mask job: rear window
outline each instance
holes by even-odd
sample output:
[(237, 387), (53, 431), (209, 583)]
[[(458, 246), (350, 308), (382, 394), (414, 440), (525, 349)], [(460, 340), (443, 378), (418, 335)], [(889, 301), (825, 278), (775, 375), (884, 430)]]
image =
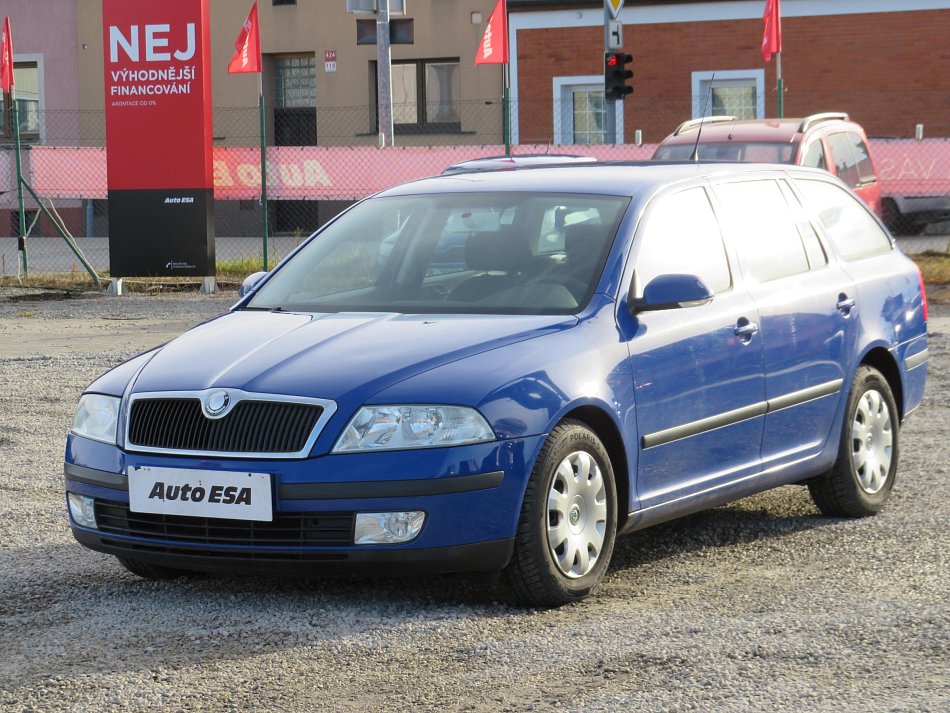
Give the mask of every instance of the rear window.
[[(704, 142), (699, 144), (699, 160), (713, 160), (766, 163), (792, 163), (794, 159), (794, 146), (787, 143), (729, 141), (727, 142)], [(691, 160), (694, 148), (694, 143), (659, 146), (652, 159), (663, 161), (684, 161)]]
[(892, 249), (891, 241), (864, 204), (850, 193), (837, 185), (821, 181), (802, 179), (796, 179), (795, 183), (803, 195), (806, 208), (815, 214), (839, 255), (846, 260), (854, 260), (884, 253)]

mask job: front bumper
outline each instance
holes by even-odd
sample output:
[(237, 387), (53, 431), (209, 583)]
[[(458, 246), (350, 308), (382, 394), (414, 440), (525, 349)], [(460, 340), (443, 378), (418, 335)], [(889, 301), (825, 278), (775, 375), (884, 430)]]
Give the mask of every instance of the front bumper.
[(322, 549), (296, 553), (246, 548), (223, 549), (210, 547), (194, 548), (112, 537), (73, 525), (73, 534), (79, 543), (93, 550), (122, 557), (185, 570), (233, 574), (302, 576), (313, 575), (359, 574), (384, 576), (429, 573), (496, 571), (506, 567), (513, 551), (513, 538), (443, 548), (371, 549)]
[[(233, 471), (251, 471), (271, 474), (274, 518), (347, 518), (358, 512), (423, 510), (427, 518), (420, 535), (409, 543), (391, 545), (352, 545), (352, 535), (323, 545), (307, 537), (293, 544), (284, 538), (277, 544), (265, 537), (220, 538), (215, 532), (189, 537), (190, 528), (149, 524), (149, 530), (128, 526), (103, 527), (99, 531), (71, 523), (76, 540), (93, 550), (177, 568), (221, 572), (307, 574), (354, 572), (381, 574), (420, 571), (481, 571), (502, 569), (509, 560), (527, 478), (543, 436), (456, 447), (382, 453), (331, 455), (293, 461), (274, 461), (197, 458), (140, 454), (70, 435), (67, 445), (65, 473), (67, 491), (90, 497), (113, 512), (128, 512), (128, 473), (136, 466)], [(230, 521), (212, 520), (219, 528)]]

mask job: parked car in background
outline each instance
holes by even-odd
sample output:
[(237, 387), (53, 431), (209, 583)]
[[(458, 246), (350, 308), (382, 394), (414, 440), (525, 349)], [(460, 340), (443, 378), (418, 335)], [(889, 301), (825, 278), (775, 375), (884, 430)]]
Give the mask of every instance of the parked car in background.
[(922, 194), (889, 195), (882, 198), (882, 213), (883, 221), (895, 235), (920, 235), (930, 224), (950, 221), (950, 194), (932, 194), (928, 191)]
[(732, 116), (713, 116), (686, 121), (660, 143), (652, 159), (679, 161), (692, 159), (696, 147), (699, 160), (714, 160), (789, 164), (824, 169), (837, 176), (862, 199), (877, 216), (882, 216), (882, 197), (877, 173), (864, 130), (859, 124), (851, 121), (847, 113), (829, 112), (801, 118), (738, 120)]
[(358, 569), (379, 572), (503, 570), (520, 600), (531, 605), (555, 606), (587, 596), (605, 575), (617, 536), (781, 485), (804, 484), (825, 515), (859, 517), (877, 513), (888, 499), (898, 469), (900, 424), (921, 403), (928, 369), (927, 305), (920, 273), (861, 202), (828, 172), (793, 167), (683, 163), (561, 166), (434, 177), (397, 186), (360, 202), (331, 221), (270, 273), (261, 277), (229, 312), (113, 369), (85, 389), (67, 442), (64, 467), (67, 508), (74, 537), (88, 548), (115, 555), (127, 570), (147, 578), (170, 578), (191, 570), (317, 574)]

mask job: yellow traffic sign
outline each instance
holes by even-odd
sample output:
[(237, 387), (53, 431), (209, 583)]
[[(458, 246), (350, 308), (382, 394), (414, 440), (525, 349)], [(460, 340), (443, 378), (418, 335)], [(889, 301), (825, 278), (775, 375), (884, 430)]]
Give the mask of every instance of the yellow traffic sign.
[(604, 0), (605, 9), (609, 11), (613, 19), (617, 19), (622, 8), (624, 4), (624, 0)]

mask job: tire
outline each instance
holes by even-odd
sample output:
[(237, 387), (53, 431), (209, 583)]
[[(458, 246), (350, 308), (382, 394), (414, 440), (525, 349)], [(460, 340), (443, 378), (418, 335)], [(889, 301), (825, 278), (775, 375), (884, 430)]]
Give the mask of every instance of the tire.
[(129, 572), (145, 579), (156, 580), (164, 580), (177, 578), (186, 574), (184, 570), (177, 569), (145, 562), (140, 560), (116, 557), (120, 564)]
[(810, 494), (823, 515), (841, 517), (865, 517), (879, 512), (887, 500), (894, 485), (899, 457), (899, 414), (891, 389), (883, 375), (872, 367), (864, 365), (859, 367), (853, 379), (848, 399), (836, 463), (829, 472), (809, 483)]
[(899, 225), (902, 221), (902, 216), (894, 200), (890, 199), (883, 199), (881, 204), (882, 216), (882, 221), (885, 225), (894, 235), (898, 234)]
[(617, 501), (614, 475), (608, 453), (600, 440), (585, 424), (567, 419), (551, 431), (542, 448), (526, 488), (515, 539), (514, 552), (505, 574), (518, 600), (524, 605), (553, 607), (580, 600), (588, 595), (603, 578), (612, 554), (616, 537)]

